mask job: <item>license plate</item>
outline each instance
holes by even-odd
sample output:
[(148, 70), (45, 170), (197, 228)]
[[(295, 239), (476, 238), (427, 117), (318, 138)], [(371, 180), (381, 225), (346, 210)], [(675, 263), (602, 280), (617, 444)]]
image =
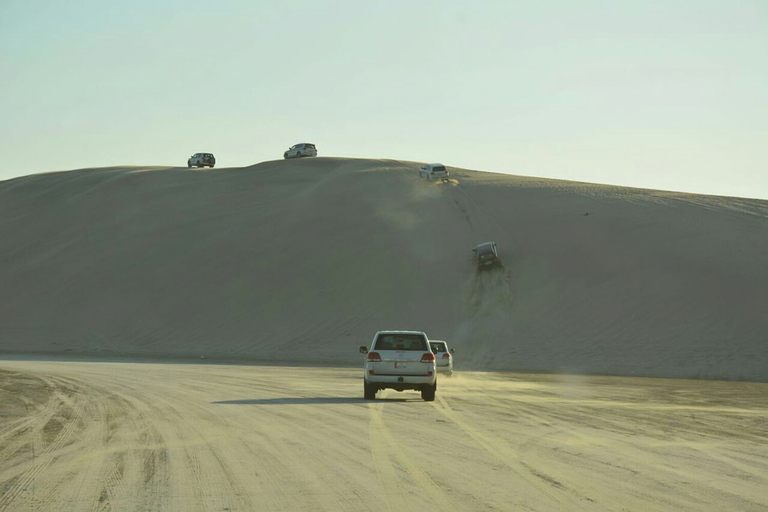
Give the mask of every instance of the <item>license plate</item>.
[(403, 362), (395, 362), (394, 364), (395, 368), (407, 368), (407, 364)]

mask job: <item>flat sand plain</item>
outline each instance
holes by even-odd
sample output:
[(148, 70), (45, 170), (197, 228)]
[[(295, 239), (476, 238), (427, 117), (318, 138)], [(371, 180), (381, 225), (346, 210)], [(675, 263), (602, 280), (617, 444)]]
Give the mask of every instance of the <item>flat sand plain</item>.
[(442, 511), (488, 510), (683, 511), (768, 511), (768, 384), (657, 379), (464, 372), (440, 379), (436, 402), (422, 402), (418, 393), (385, 391), (373, 402), (362, 400), (361, 369), (214, 365), (0, 361), (0, 511), (63, 511), (102, 510), (311, 511)]

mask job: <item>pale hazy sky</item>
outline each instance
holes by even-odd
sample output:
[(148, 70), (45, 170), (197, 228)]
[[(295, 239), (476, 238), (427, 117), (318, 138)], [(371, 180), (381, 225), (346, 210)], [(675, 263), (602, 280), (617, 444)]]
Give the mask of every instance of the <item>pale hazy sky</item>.
[(309, 1), (225, 0), (209, 2), (149, 0), (115, 1), (70, 1), (0, 0), (0, 179), (48, 171), (119, 165), (184, 165), (192, 152), (214, 152), (220, 167), (241, 166), (280, 158), (289, 145), (304, 141), (317, 143), (320, 155), (432, 161), (478, 170), (661, 189), (768, 199), (768, 0), (520, 1)]

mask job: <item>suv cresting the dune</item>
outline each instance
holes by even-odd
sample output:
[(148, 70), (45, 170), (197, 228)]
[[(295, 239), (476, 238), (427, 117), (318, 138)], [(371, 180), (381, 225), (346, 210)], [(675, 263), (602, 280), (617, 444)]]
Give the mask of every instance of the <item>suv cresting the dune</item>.
[(291, 147), (284, 152), (284, 159), (294, 158), (311, 157), (317, 157), (317, 149), (315, 144), (309, 143), (300, 143)]
[(426, 164), (421, 167), (419, 171), (420, 178), (422, 178), (430, 181), (433, 180), (439, 180), (446, 181), (449, 177), (449, 173), (444, 165), (439, 163), (433, 163), (429, 164)]

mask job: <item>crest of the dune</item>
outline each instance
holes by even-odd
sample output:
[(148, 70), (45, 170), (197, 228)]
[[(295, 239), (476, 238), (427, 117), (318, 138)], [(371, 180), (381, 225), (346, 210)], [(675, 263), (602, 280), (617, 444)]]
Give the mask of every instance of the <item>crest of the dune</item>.
[[(520, 177), (450, 168), (450, 181), (421, 181), (416, 163), (384, 160), (316, 158), (262, 163), (248, 168), (201, 170), (125, 167), (42, 174), (0, 182), (0, 350), (4, 353), (59, 353), (100, 356), (163, 356), (348, 365), (360, 363), (357, 346), (368, 343), (378, 329), (415, 329), (447, 341), (456, 350), (456, 368), (768, 380), (768, 265), (768, 201), (674, 193)], [(478, 272), (471, 249), (485, 241), (496, 241), (503, 266)]]

